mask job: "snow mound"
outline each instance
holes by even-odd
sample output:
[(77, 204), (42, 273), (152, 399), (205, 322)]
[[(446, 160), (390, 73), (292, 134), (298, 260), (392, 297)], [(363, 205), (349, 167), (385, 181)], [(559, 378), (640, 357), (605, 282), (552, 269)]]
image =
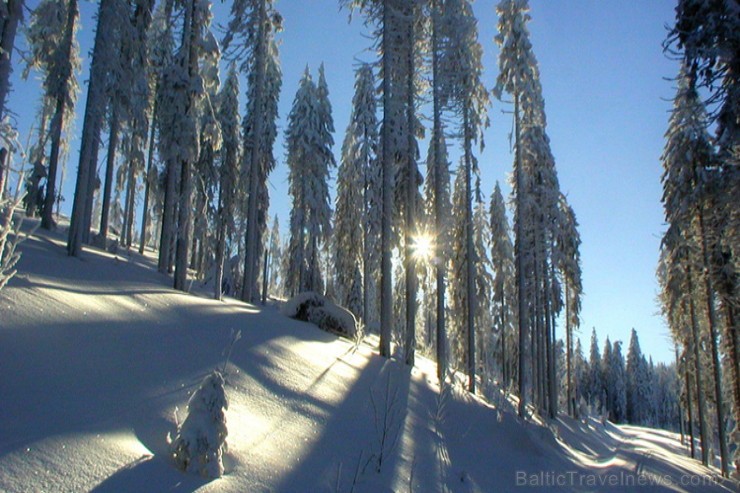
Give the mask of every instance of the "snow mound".
[(337, 305), (324, 296), (312, 291), (297, 294), (283, 305), (281, 312), (284, 316), (308, 322), (316, 325), (323, 330), (353, 339), (357, 333), (357, 323), (353, 314), (347, 309)]

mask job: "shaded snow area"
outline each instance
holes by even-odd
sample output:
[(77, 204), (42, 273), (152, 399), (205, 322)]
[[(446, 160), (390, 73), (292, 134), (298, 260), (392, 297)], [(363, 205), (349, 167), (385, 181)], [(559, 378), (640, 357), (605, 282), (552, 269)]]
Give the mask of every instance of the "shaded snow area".
[[(564, 418), (548, 426), (518, 419), (508, 398), (488, 405), (451, 386), (440, 394), (431, 363), (422, 359), (415, 370), (377, 356), (372, 338), (359, 345), (281, 315), (274, 305), (259, 309), (233, 300), (218, 302), (170, 290), (171, 278), (157, 273), (151, 258), (86, 251), (82, 259), (66, 257), (62, 236), (36, 236), (23, 244), (19, 274), (0, 295), (0, 492), (270, 492), (365, 492), (648, 491), (737, 492), (737, 483), (712, 483), (712, 473), (687, 457), (675, 434), (655, 430), (577, 422)], [(240, 329), (242, 338), (235, 343), (225, 372), (227, 444), (223, 455), (224, 477), (211, 480), (177, 470), (166, 442), (184, 423), (189, 398), (215, 369), (221, 371), (234, 333)]]

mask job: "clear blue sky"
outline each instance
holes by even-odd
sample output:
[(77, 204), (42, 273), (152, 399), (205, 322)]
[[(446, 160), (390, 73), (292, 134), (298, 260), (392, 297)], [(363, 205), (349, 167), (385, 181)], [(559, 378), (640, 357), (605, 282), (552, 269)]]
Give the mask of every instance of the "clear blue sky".
[[(660, 178), (660, 159), (673, 89), (670, 79), (677, 73), (677, 64), (663, 55), (661, 45), (673, 17), (676, 0), (605, 2), (601, 0), (531, 0), (531, 40), (540, 65), (552, 149), (556, 159), (561, 188), (568, 196), (580, 223), (584, 291), (581, 336), (586, 352), (592, 327), (596, 327), (601, 347), (606, 337), (628, 343), (630, 330), (637, 329), (643, 350), (657, 361), (672, 361), (673, 351), (664, 322), (658, 313), (655, 271), (663, 225)], [(281, 132), (301, 75), (307, 64), (314, 73), (324, 61), (337, 132), (335, 136), (337, 157), (349, 117), (356, 62), (375, 60), (360, 15), (348, 23), (348, 11), (340, 11), (334, 0), (277, 0), (276, 6), (284, 18), (280, 55), (284, 79), (280, 104)], [(490, 110), (491, 126), (486, 132), (486, 148), (479, 156), (484, 190), (490, 195), (497, 180), (504, 186), (512, 163), (508, 138), (512, 121), (505, 105), (495, 100)], [(497, 49), (493, 41), (497, 21), (494, 0), (477, 0), (474, 4), (484, 56), (484, 83), (491, 89), (497, 73)], [(15, 54), (14, 93), (10, 94), (9, 107), (16, 113), (23, 144), (34, 116), (38, 98), (38, 82), (19, 80), (20, 58)], [(281, 134), (275, 151), (280, 163), (270, 178), (272, 209), (285, 227), (290, 206)], [(81, 50), (86, 56), (92, 46), (94, 2), (82, 1)], [(71, 141), (71, 154), (63, 190), (67, 210), (71, 204), (80, 142), (76, 138)], [(216, 22), (226, 22), (229, 3), (214, 2)], [(79, 98), (76, 132), (80, 131), (85, 92)], [(79, 80), (86, 80), (90, 69), (86, 59)], [(28, 6), (34, 8), (37, 2), (28, 0)]]

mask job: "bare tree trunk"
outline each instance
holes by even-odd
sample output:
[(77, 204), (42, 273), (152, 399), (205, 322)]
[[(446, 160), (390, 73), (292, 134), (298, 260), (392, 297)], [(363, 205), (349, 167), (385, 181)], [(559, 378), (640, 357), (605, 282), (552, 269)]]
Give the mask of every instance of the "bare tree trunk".
[(379, 349), (380, 355), (387, 358), (391, 357), (391, 330), (393, 322), (393, 302), (391, 249), (392, 233), (391, 225), (393, 210), (393, 168), (392, 155), (390, 151), (392, 138), (391, 131), (391, 55), (392, 51), (391, 36), (389, 30), (391, 15), (390, 0), (383, 0), (383, 27), (382, 42), (383, 54), (382, 58), (383, 74), (382, 88), (383, 96), (382, 149), (382, 202), (381, 259), (381, 283), (380, 334)]
[(476, 390), (475, 326), (476, 300), (475, 283), (475, 277), (477, 258), (474, 247), (473, 234), (472, 191), (472, 168), (473, 164), (472, 149), (472, 140), (467, 105), (463, 110), (464, 142), (465, 181), (466, 186), (465, 209), (466, 237), (467, 298), (467, 339), (468, 353), (467, 357), (468, 367), (468, 389), (470, 393), (475, 394)]
[(697, 391), (697, 396), (699, 427), (701, 445), (702, 465), (709, 466), (709, 438), (705, 416), (706, 410), (706, 404), (703, 386), (704, 383), (702, 365), (700, 359), (699, 327), (695, 310), (693, 298), (694, 292), (691, 266), (687, 266), (687, 272), (689, 296), (689, 306), (692, 328), (694, 359), (695, 357), (695, 371)]
[(117, 106), (114, 107), (110, 122), (109, 142), (106, 165), (106, 170), (103, 194), (101, 219), (99, 236), (105, 247), (107, 240), (109, 225), (109, 218), (111, 203), (111, 193), (116, 155), (117, 150), (120, 125), (120, 121)]
[(692, 411), (693, 401), (691, 393), (691, 385), (689, 377), (688, 363), (687, 358), (685, 358), (684, 365), (684, 371), (686, 392), (688, 423), (688, 430), (690, 442), (691, 459), (695, 458), (695, 443)]
[(214, 292), (214, 299), (218, 300), (222, 300), (222, 290), (224, 266), (226, 231), (226, 221), (224, 207), (224, 179), (222, 178), (220, 183), (219, 190), (216, 239), (215, 252), (215, 269)]
[[(142, 216), (140, 238), (139, 253), (143, 255), (146, 242), (146, 235), (148, 227), (149, 213), (149, 204), (150, 190), (154, 157), (155, 138), (156, 132), (157, 106), (157, 102), (155, 98), (152, 114), (149, 142), (146, 174), (144, 180), (144, 197), (142, 209)], [(157, 89), (155, 89), (155, 94), (157, 93)]]
[(24, 0), (6, 0), (7, 17), (2, 22), (0, 34), (0, 121), (5, 115), (5, 105), (10, 87), (9, 81), (12, 70), (11, 60), (14, 49), (18, 25), (22, 17), (24, 5)]
[(163, 209), (161, 224), (160, 242), (158, 268), (159, 272), (163, 273), (167, 273), (171, 272), (171, 266), (172, 246), (175, 229), (175, 216), (177, 212), (177, 189), (179, 169), (176, 162), (168, 161), (166, 164), (166, 176)]
[(572, 335), (570, 323), (570, 295), (569, 284), (566, 279), (565, 286), (565, 313), (566, 335), (566, 383), (567, 387), (566, 391), (568, 408), (568, 413), (571, 417), (575, 417), (575, 405), (572, 384)]

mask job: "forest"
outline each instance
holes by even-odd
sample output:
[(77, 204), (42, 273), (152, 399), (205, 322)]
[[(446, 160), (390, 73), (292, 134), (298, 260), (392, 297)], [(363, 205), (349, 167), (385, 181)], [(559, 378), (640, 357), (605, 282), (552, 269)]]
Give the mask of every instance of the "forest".
[[(83, 258), (89, 250), (134, 251), (155, 255), (159, 273), (170, 275), (173, 289), (188, 292), (197, 281), (218, 301), (227, 296), (257, 305), (315, 291), (352, 312), (363, 334), (377, 334), (379, 355), (413, 367), (419, 354), (434, 361), (438, 380), (461, 378), (467, 391), (492, 400), (500, 389), (517, 397), (519, 417), (598, 416), (601, 420), (675, 430), (706, 467), (718, 453), (723, 477), (740, 470), (740, 345), (738, 275), (740, 228), (740, 4), (737, 0), (677, 0), (675, 24), (667, 27), (664, 54), (680, 61), (661, 160), (665, 228), (656, 273), (660, 285), (659, 304), (675, 347), (675, 363), (655, 363), (642, 350), (634, 328), (627, 346), (607, 338), (602, 348), (593, 328), (588, 356), (580, 343), (582, 286), (578, 215), (561, 189), (548, 131), (540, 69), (527, 25), (533, 16), (528, 0), (500, 0), (496, 6), (498, 59), (495, 87), (485, 87), (482, 77), (482, 46), (470, 0), (339, 0), (337, 21), (367, 28), (374, 62), (356, 64), (353, 101), (332, 100), (324, 66), (304, 70), (295, 95), (284, 95), (279, 46), (284, 21), (274, 0), (233, 0), (227, 21), (215, 24), (210, 0), (103, 0), (97, 1), (92, 52), (79, 52), (79, 0), (3, 0), (0, 13), (0, 290), (18, 273), (22, 218), (65, 236), (67, 256)], [(508, 197), (496, 182), (489, 200), (484, 200), (479, 159), (492, 99), (510, 104), (513, 150)], [(9, 77), (14, 70), (40, 77), (43, 91), (36, 106), (13, 106), (37, 114), (32, 135), (19, 135), (7, 104), (14, 99)], [(69, 163), (75, 186), (68, 218), (61, 214), (61, 162), (71, 157), (70, 134), (80, 134), (79, 161)], [(271, 196), (268, 179), (280, 159), (288, 165), (288, 197)], [(331, 105), (351, 105), (350, 121), (337, 144)], [(269, 214), (271, 201), (291, 201), (286, 229)], [(294, 96), (284, 126), (277, 125), (279, 99)], [(13, 53), (23, 36), (28, 51)], [(82, 107), (82, 120), (74, 121), (76, 106)], [(90, 73), (80, 73), (86, 56)], [(275, 143), (283, 134), (285, 153)]]

